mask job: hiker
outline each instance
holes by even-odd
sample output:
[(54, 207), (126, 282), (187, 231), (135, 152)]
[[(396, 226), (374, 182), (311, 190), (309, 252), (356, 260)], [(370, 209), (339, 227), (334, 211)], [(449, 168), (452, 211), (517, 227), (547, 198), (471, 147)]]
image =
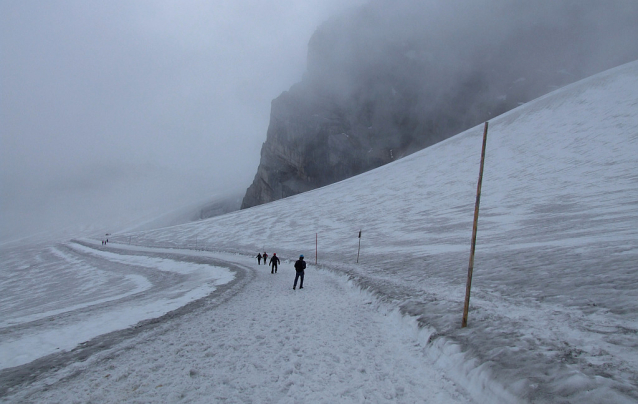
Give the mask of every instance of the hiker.
[(276, 253), (273, 253), (273, 255), (270, 261), (271, 269), (271, 274), (276, 273), (277, 273), (277, 267), (280, 262), (279, 258), (276, 255)]
[(294, 265), (296, 272), (295, 280), (294, 281), (293, 290), (296, 289), (297, 280), (300, 278), (300, 285), (299, 289), (303, 289), (304, 271), (306, 267), (306, 264), (304, 260), (304, 256), (300, 255), (298, 260), (296, 261)]
[(262, 256), (261, 253), (257, 253), (259, 254), (255, 257), (258, 259), (258, 265), (262, 264), (261, 263)]
[(268, 257), (268, 255), (265, 251), (262, 256), (264, 263), (264, 265), (268, 265), (267, 259)]

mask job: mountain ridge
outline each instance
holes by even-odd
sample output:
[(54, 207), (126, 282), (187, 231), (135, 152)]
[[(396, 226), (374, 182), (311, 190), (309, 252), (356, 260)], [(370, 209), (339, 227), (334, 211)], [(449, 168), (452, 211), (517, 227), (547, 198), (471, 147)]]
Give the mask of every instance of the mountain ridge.
[[(638, 12), (638, 6), (622, 11), (623, 2), (614, 3), (620, 11), (612, 15), (597, 14), (597, 24), (592, 25), (591, 18), (603, 9), (591, 1), (555, 4), (547, 1), (539, 2), (557, 14), (548, 20), (545, 13), (538, 14), (530, 4), (512, 12), (510, 1), (501, 1), (493, 15), (477, 6), (465, 6), (478, 14), (458, 26), (458, 33), (444, 24), (456, 22), (458, 15), (450, 11), (438, 21), (428, 16), (432, 5), (403, 0), (389, 14), (386, 1), (374, 1), (351, 12), (332, 19), (320, 26), (309, 41), (307, 69), (303, 79), (272, 101), (270, 122), (256, 174), (242, 201), (241, 209), (280, 199), (339, 181), (388, 163), (434, 144), (557, 88), (638, 57), (638, 50), (628, 45), (610, 56), (605, 41), (593, 42), (587, 53), (577, 42), (603, 33), (614, 22), (624, 38), (638, 35), (638, 30), (622, 19)], [(488, 33), (473, 25), (482, 17), (486, 26), (501, 24), (502, 12), (520, 23)], [(591, 61), (606, 56), (604, 63)]]

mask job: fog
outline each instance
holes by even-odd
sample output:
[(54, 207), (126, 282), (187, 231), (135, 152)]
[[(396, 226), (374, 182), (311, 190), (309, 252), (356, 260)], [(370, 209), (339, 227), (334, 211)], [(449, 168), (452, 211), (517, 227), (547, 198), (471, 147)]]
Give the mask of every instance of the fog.
[(455, 92), (450, 88), (464, 85), (467, 80), (484, 81), (492, 92), (507, 92), (517, 80), (537, 80), (525, 86), (537, 96), (557, 87), (542, 88), (558, 81), (565, 84), (638, 58), (638, 2), (631, 0), (535, 0), (522, 2), (515, 0), (477, 0), (470, 2), (459, 0), (372, 0), (356, 12), (346, 13), (325, 23), (312, 39), (308, 79), (319, 82), (323, 92), (331, 91), (347, 98), (359, 89), (360, 82), (370, 77), (371, 82), (385, 80), (387, 76), (400, 77), (408, 87), (417, 87), (435, 102), (442, 94)]
[(527, 0), (371, 0), (366, 5), (330, 19), (317, 30), (309, 42), (308, 69), (302, 81), (273, 102), (273, 117), (259, 170), (241, 205), (246, 208), (333, 183), (391, 162), (484, 122), (558, 88), (612, 67), (638, 59), (638, 2), (625, 0)]
[[(345, 98), (378, 101), (377, 111), (394, 111), (399, 103), (392, 98), (397, 89), (415, 116), (438, 115), (460, 127), (466, 124), (456, 113), (503, 98), (502, 111), (566, 83), (638, 58), (638, 3), (632, 0), (537, 0), (526, 2), (511, 0), (483, 0), (472, 2), (457, 0), (374, 0), (362, 9), (363, 0), (319, 0), (111, 1), (2, 1), (0, 5), (0, 177), (1, 241), (36, 233), (114, 231), (184, 206), (201, 204), (221, 196), (244, 191), (255, 176), (268, 126), (271, 100), (303, 78)], [(367, 86), (370, 94), (351, 94)], [(390, 113), (378, 112), (378, 120), (384, 121)], [(306, 58), (310, 39), (309, 68), (306, 72)]]
[(245, 191), (258, 167), (260, 148), (266, 136), (271, 100), (301, 78), (306, 64), (307, 42), (318, 25), (332, 15), (362, 2), (357, 0), (278, 0), (266, 3), (258, 0), (172, 1), (4, 1), (0, 2), (0, 210), (0, 237), (4, 241), (35, 233), (71, 235), (89, 231), (115, 231), (134, 222), (187, 205), (201, 203), (229, 193)]

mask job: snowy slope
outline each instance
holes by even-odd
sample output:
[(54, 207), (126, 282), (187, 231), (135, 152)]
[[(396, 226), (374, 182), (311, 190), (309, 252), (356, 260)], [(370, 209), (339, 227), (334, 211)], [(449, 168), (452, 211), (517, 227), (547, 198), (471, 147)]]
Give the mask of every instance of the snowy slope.
[[(490, 121), (469, 326), (461, 330), (460, 325), (482, 134), (482, 125), (397, 162), (328, 187), (269, 204), (195, 224), (133, 235), (133, 242), (145, 245), (180, 246), (204, 245), (209, 249), (234, 251), (249, 254), (265, 250), (290, 258), (301, 252), (314, 261), (315, 237), (318, 233), (318, 264), (350, 275), (360, 285), (437, 332), (428, 343), (433, 352), (445, 352), (447, 345), (459, 347), (469, 364), (459, 377), (471, 378), (478, 372), (498, 381), (517, 396), (536, 401), (613, 402), (638, 401), (638, 91), (638, 63), (634, 62), (563, 88)], [(355, 265), (359, 229), (363, 230), (360, 263)]]
[[(330, 186), (273, 203), (203, 221), (164, 229), (111, 236), (114, 248), (71, 243), (42, 250), (16, 249), (2, 254), (0, 325), (0, 359), (26, 363), (15, 356), (13, 346), (28, 351), (40, 341), (27, 341), (59, 327), (79, 331), (95, 316), (171, 300), (177, 305), (186, 304), (190, 291), (198, 291), (198, 279), (211, 285), (212, 293), (178, 316), (163, 315), (159, 322), (137, 328), (126, 338), (115, 332), (68, 353), (0, 372), (0, 391), (6, 385), (11, 402), (126, 401), (253, 402), (419, 402), (638, 402), (638, 91), (638, 61), (566, 87), (490, 121), (469, 322), (468, 328), (460, 329), (482, 134), (482, 125), (394, 163)], [(291, 290), (291, 260), (303, 252), (310, 264), (303, 296)], [(259, 251), (275, 252), (285, 261), (276, 278), (257, 266), (253, 258)], [(14, 375), (37, 371), (49, 375), (30, 386)], [(93, 345), (95, 352), (85, 364), (82, 352)], [(357, 265), (358, 230), (362, 229), (361, 256)], [(52, 376), (41, 369), (56, 366), (64, 369)], [(208, 270), (190, 269), (194, 263), (209, 266)], [(148, 312), (149, 319), (171, 309)], [(316, 239), (318, 243), (318, 265), (314, 265)], [(109, 330), (128, 326), (124, 320)], [(70, 338), (70, 346), (83, 341)]]

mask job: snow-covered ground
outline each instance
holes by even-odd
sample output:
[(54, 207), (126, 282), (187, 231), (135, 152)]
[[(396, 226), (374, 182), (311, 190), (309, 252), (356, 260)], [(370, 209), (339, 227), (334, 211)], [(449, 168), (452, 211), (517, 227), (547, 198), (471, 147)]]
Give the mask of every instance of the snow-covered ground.
[[(81, 335), (90, 318), (150, 302), (173, 298), (181, 305), (200, 275), (216, 286), (177, 311), (136, 327), (99, 337), (71, 351), (58, 353), (0, 373), (0, 393), (9, 402), (163, 402), (278, 402), (499, 402), (638, 403), (638, 65), (636, 61), (559, 90), (490, 121), (468, 328), (460, 328), (482, 134), (482, 125), (394, 163), (328, 187), (266, 205), (191, 224), (111, 237), (112, 246), (79, 242), (38, 249), (40, 256), (22, 247), (3, 251), (0, 358), (13, 358), (16, 345), (28, 351), (36, 344), (28, 337), (57, 330), (59, 320)], [(310, 263), (304, 290), (292, 291), (292, 260), (302, 252)], [(272, 275), (252, 259), (261, 250), (286, 259), (277, 275)], [(186, 277), (183, 288), (157, 276)], [(211, 267), (210, 272), (182, 267), (190, 263)], [(360, 259), (356, 264), (359, 229), (362, 233)], [(315, 239), (319, 245), (315, 266)]]
[[(465, 389), (460, 389), (424, 355), (417, 343), (419, 339), (418, 328), (404, 325), (401, 316), (388, 312), (380, 313), (378, 305), (371, 296), (350, 285), (346, 278), (323, 271), (318, 275), (310, 267), (303, 289), (292, 290), (293, 270), (288, 262), (275, 275), (265, 266), (258, 267), (252, 258), (230, 254), (173, 250), (183, 256), (215, 258), (235, 263), (239, 281), (230, 300), (222, 304), (212, 299), (178, 317), (163, 321), (120, 343), (117, 347), (100, 351), (85, 362), (67, 360), (62, 370), (48, 376), (11, 396), (14, 402), (221, 402), (394, 402), (472, 403)], [(117, 260), (124, 261), (135, 256), (125, 255)]]
[(19, 249), (8, 252), (4, 259), (11, 271), (4, 271), (1, 283), (3, 289), (0, 323), (2, 338), (0, 342), (0, 369), (22, 365), (60, 350), (70, 350), (81, 343), (103, 334), (134, 325), (143, 320), (160, 316), (210, 294), (218, 286), (230, 282), (235, 276), (227, 269), (200, 263), (173, 260), (161, 257), (135, 256), (123, 256), (109, 252), (96, 250), (77, 243), (70, 244), (47, 248), (42, 251), (31, 249)]

